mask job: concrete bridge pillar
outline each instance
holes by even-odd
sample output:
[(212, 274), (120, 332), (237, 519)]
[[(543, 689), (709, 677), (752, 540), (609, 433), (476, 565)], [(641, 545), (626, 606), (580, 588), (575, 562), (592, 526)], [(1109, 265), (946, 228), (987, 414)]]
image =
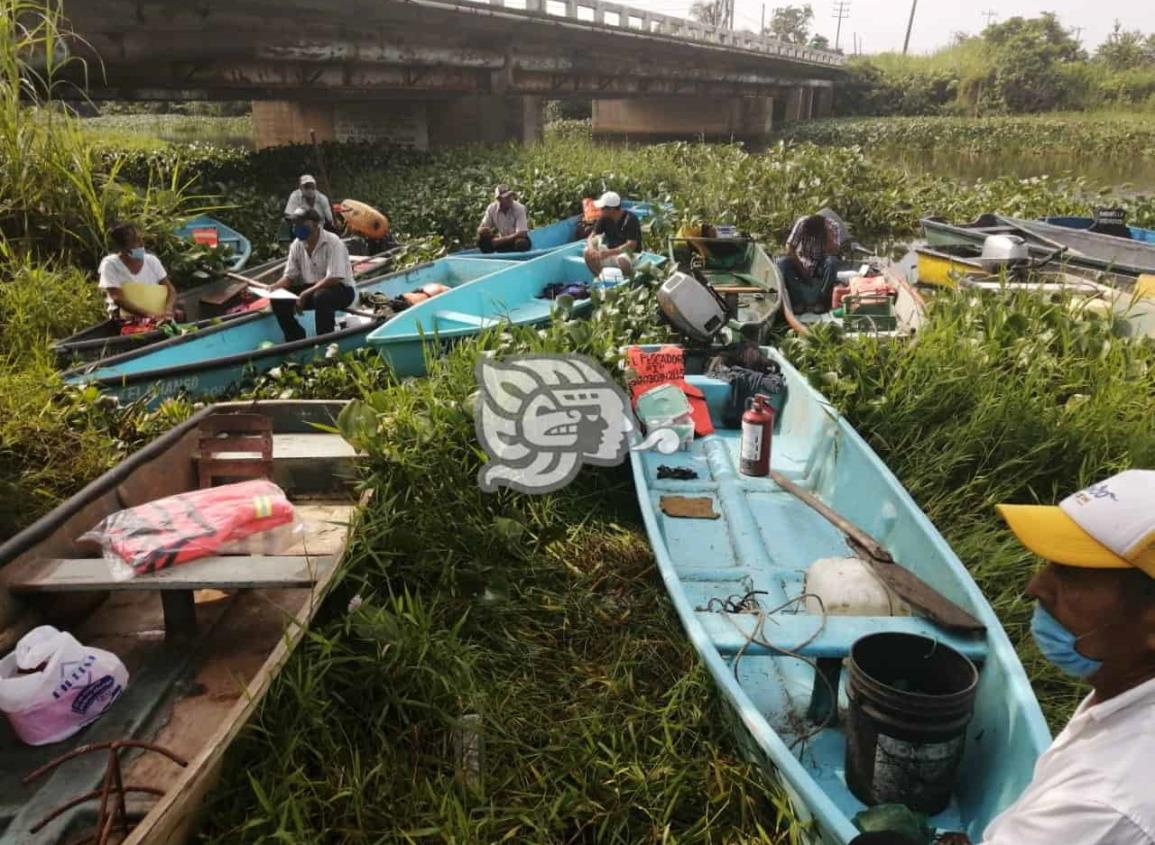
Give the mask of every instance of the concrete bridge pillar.
[(633, 99), (602, 99), (593, 101), (592, 125), (594, 134), (657, 138), (690, 137), (761, 139), (768, 136), (772, 128), (773, 98), (764, 96), (717, 98), (694, 96), (667, 96)]
[(786, 104), (785, 121), (790, 122), (801, 121), (810, 119), (813, 105), (812, 89), (804, 86), (798, 86), (788, 90), (786, 97)]
[(812, 112), (812, 117), (816, 119), (827, 118), (833, 115), (833, 87), (824, 87), (815, 89), (814, 96), (814, 106)]
[(319, 141), (383, 141), (423, 149), (479, 143), (498, 143), (511, 140), (530, 144), (540, 139), (543, 125), (543, 103), (539, 96), (469, 95), (432, 100), (304, 102), (288, 101), (255, 101), (252, 106), (257, 148), (309, 142), (311, 129)]

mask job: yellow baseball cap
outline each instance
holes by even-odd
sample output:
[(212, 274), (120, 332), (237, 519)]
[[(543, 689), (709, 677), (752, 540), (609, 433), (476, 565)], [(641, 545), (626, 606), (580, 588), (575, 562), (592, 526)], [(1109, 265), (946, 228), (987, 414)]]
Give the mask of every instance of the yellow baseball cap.
[(998, 510), (1022, 544), (1036, 554), (1056, 564), (1087, 568), (1137, 568), (1155, 578), (1155, 470), (1127, 470), (1065, 498), (1058, 506), (998, 505)]

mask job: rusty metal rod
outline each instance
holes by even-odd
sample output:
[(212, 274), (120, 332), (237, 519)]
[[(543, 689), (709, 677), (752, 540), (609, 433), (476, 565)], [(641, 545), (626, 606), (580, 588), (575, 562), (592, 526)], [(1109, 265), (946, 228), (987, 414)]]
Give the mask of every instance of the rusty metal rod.
[[(97, 789), (71, 800), (55, 809), (29, 829), (30, 833), (34, 834), (60, 815), (78, 805), (95, 798), (101, 794), (101, 790)], [(124, 792), (136, 792), (152, 794), (162, 798), (165, 794), (165, 790), (149, 786), (124, 786)]]
[(114, 746), (118, 748), (140, 748), (164, 755), (181, 767), (187, 767), (188, 762), (164, 747), (151, 743), (134, 740), (116, 740), (118, 741), (91, 744), (80, 746), (40, 767), (25, 777), (23, 783), (28, 784), (73, 758), (97, 751), (106, 750)]

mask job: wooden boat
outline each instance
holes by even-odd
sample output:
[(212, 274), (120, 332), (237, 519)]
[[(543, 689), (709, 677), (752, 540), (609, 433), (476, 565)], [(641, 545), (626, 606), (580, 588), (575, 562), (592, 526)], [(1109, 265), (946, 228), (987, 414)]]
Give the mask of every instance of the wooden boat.
[[(581, 215), (575, 215), (529, 231), (531, 250), (518, 253), (483, 253), (477, 248), (467, 249), (453, 254), (464, 256), (513, 260), (531, 260), (578, 240), (577, 227), (581, 220)], [(654, 205), (649, 203), (623, 199), (623, 207), (627, 210), (631, 211), (643, 220), (654, 214)]]
[[(896, 297), (863, 302), (855, 312), (840, 313), (845, 308), (818, 313), (800, 313), (794, 309), (786, 284), (781, 284), (782, 315), (790, 329), (799, 334), (808, 334), (814, 326), (821, 324), (838, 325), (849, 335), (872, 335), (888, 337), (907, 337), (915, 335), (922, 327), (926, 318), (926, 306), (922, 297), (906, 278), (887, 262), (879, 262), (885, 279), (898, 291)], [(845, 270), (840, 271), (840, 278), (847, 278), (854, 275), (860, 265), (847, 263)]]
[[(297, 317), (311, 336), (286, 344), (274, 314), (261, 310), (187, 335), (161, 341), (145, 348), (122, 353), (64, 372), (65, 382), (76, 385), (92, 384), (125, 402), (149, 396), (151, 404), (183, 392), (193, 397), (213, 396), (229, 389), (248, 377), (262, 373), (289, 361), (307, 361), (329, 354), (331, 349), (344, 353), (363, 346), (370, 331), (383, 321), (375, 318), (350, 314), (339, 318), (336, 332), (321, 336), (314, 335), (313, 312), (307, 311)], [(455, 287), (517, 264), (450, 256), (403, 271), (357, 283), (359, 294), (374, 293), (395, 297), (433, 282)]]
[(751, 341), (765, 342), (782, 316), (781, 282), (775, 263), (757, 242), (746, 238), (718, 238), (676, 237), (669, 240), (669, 254), (672, 262), (679, 267), (699, 271), (726, 303), (728, 316), (737, 323), (742, 336)]
[(1045, 258), (1061, 250), (1064, 262), (1081, 267), (1133, 276), (1146, 273), (1155, 273), (1155, 243), (1144, 239), (1130, 240), (1048, 223), (993, 214), (984, 214), (971, 223), (959, 225), (951, 224), (940, 218), (927, 218), (922, 221), (924, 235), (931, 246), (958, 244), (976, 244), (980, 247), (987, 236), (994, 234), (1014, 234), (1026, 239), (1032, 257)]
[[(863, 635), (880, 632), (911, 632), (951, 646), (980, 665), (973, 717), (967, 729), (960, 772), (948, 807), (930, 820), (941, 831), (964, 831), (977, 843), (987, 823), (1014, 800), (1030, 780), (1036, 758), (1050, 743), (1048, 728), (1017, 655), (994, 612), (964, 566), (887, 467), (831, 405), (776, 350), (763, 350), (784, 372), (787, 392), (771, 446), (771, 469), (875, 538), (895, 560), (984, 625), (984, 633), (958, 633), (915, 616), (849, 616), (806, 609), (806, 571), (818, 558), (855, 556), (845, 533), (770, 477), (755, 478), (738, 475), (740, 431), (722, 427), (730, 384), (693, 374), (687, 380), (704, 392), (717, 431), (694, 441), (690, 450), (667, 455), (656, 452), (631, 452), (635, 485), (646, 529), (663, 579), (684, 628), (734, 714), (741, 746), (782, 783), (800, 820), (813, 822), (803, 842), (843, 845), (859, 834), (851, 819), (865, 807), (848, 788), (844, 769), (846, 692), (838, 669), (853, 643)], [(824, 693), (827, 680), (837, 692), (838, 708), (816, 721), (809, 715), (812, 695)], [(699, 499), (698, 518), (671, 517), (681, 496)], [(695, 480), (659, 479), (659, 467), (686, 468), (698, 474)]]
[[(72, 633), (82, 644), (112, 651), (126, 664), (130, 677), (124, 691), (103, 716), (67, 740), (35, 748), (17, 741), (6, 719), (0, 718), (0, 842), (4, 845), (60, 845), (78, 841), (99, 823), (100, 787), (109, 761), (109, 752), (83, 754), (25, 785), (23, 778), (56, 758), (87, 745), (128, 740), (157, 744), (187, 764), (182, 767), (163, 754), (121, 755), (122, 783), (150, 790), (128, 792), (127, 809), (137, 826), (122, 839), (117, 829), (109, 841), (146, 845), (179, 845), (189, 839), (205, 795), (218, 776), (224, 754), (248, 720), (306, 630), (329, 589), (346, 550), (349, 523), (355, 512), (353, 450), (339, 436), (317, 429), (318, 424), (332, 426), (343, 402), (274, 401), (210, 405), (133, 455), (0, 547), (0, 652), (6, 653), (31, 626), (47, 623)], [(210, 484), (247, 477), (271, 477), (288, 495), (305, 529), (290, 547), (269, 555), (237, 555), (206, 558), (125, 581), (114, 580), (99, 552), (75, 540), (111, 512)], [(39, 830), (35, 826), (59, 807), (63, 812)], [(90, 799), (71, 807), (67, 803), (87, 793)]]
[[(144, 348), (174, 336), (175, 332), (161, 330), (121, 336), (119, 324), (112, 320), (106, 320), (56, 342), (50, 345), (58, 367), (62, 369), (100, 360), (116, 354)], [(240, 303), (240, 295), (249, 287), (246, 283), (228, 277), (178, 293), (177, 301), (185, 313), (185, 320), (180, 325), (180, 332), (199, 331), (248, 313), (243, 311), (230, 313), (231, 308)], [(373, 256), (351, 255), (354, 278), (360, 279), (379, 274), (395, 256), (391, 252)], [(250, 269), (245, 275), (252, 279), (267, 282), (276, 278), (283, 269), (286, 260), (282, 256)]]
[[(425, 375), (427, 355), (436, 357), (450, 344), (503, 324), (536, 325), (550, 320), (555, 302), (542, 296), (545, 286), (557, 283), (589, 283), (594, 279), (583, 259), (583, 243), (576, 242), (534, 259), (517, 263), (405, 310), (369, 334), (368, 341), (401, 377)], [(592, 299), (574, 301), (573, 314), (580, 316), (592, 309)], [(638, 261), (664, 262), (663, 256), (642, 252)]]
[(183, 238), (198, 244), (213, 247), (229, 247), (232, 260), (229, 269), (236, 272), (244, 268), (251, 255), (252, 249), (251, 242), (243, 235), (222, 222), (205, 214), (201, 214), (187, 220), (176, 229), (176, 233)]

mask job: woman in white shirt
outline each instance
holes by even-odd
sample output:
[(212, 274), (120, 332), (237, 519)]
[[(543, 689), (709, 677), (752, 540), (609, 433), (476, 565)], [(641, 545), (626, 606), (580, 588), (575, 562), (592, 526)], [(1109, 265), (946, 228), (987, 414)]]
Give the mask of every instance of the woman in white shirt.
[[(110, 230), (109, 239), (116, 251), (102, 259), (99, 266), (99, 287), (105, 292), (110, 318), (129, 322), (149, 318), (173, 319), (177, 318), (176, 291), (159, 259), (146, 251), (137, 229), (133, 223), (119, 223)], [(128, 283), (151, 285), (162, 285), (168, 289), (161, 315), (151, 313), (129, 301), (123, 290), (123, 286)]]

